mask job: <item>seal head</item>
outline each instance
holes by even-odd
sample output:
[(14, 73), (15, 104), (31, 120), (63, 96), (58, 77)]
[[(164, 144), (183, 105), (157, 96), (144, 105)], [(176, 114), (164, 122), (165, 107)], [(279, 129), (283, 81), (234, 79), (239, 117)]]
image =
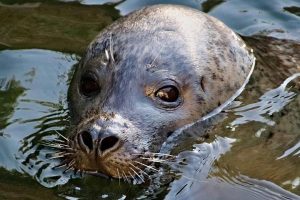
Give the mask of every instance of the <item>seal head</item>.
[(181, 6), (169, 5), (155, 5), (135, 12), (115, 22), (100, 33), (89, 46), (85, 55), (77, 67), (69, 89), (69, 99), (72, 121), (76, 128), (71, 132), (69, 145), (72, 150), (68, 153), (63, 162), (76, 170), (95, 171), (115, 178), (131, 176), (143, 168), (148, 163), (144, 158), (159, 150), (163, 143), (172, 132), (185, 125), (195, 122), (228, 100), (236, 91), (242, 87), (250, 72), (254, 63), (254, 58), (240, 38), (220, 21), (197, 10)]

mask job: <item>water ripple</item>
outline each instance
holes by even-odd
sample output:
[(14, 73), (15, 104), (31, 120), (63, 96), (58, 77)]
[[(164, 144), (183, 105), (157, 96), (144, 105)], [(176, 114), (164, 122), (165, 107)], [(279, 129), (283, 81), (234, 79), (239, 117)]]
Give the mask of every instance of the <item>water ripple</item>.
[(296, 73), (290, 77), (285, 80), (280, 86), (267, 92), (259, 98), (258, 102), (250, 104), (240, 107), (232, 109), (235, 115), (241, 116), (233, 121), (230, 125), (233, 128), (246, 123), (253, 121), (264, 123), (271, 126), (275, 125), (275, 122), (266, 117), (272, 115), (273, 113), (278, 112), (283, 109), (286, 105), (292, 101), (297, 94), (294, 92), (290, 91), (287, 87), (288, 84), (295, 79), (300, 77), (300, 73)]

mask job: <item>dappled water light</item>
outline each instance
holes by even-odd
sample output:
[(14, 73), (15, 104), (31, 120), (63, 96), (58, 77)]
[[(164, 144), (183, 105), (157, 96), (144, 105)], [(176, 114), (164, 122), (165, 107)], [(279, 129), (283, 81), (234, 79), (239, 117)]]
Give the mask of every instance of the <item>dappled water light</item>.
[(259, 98), (259, 102), (254, 103), (244, 106), (232, 109), (235, 114), (242, 116), (236, 119), (230, 124), (233, 128), (238, 125), (244, 124), (250, 121), (255, 121), (265, 123), (269, 125), (275, 125), (275, 122), (263, 116), (266, 115), (271, 115), (276, 112), (279, 112), (286, 105), (293, 100), (297, 93), (290, 91), (288, 91), (287, 87), (290, 82), (300, 77), (300, 73), (298, 73), (293, 75), (284, 81), (279, 87), (266, 92), (266, 93)]
[[(121, 180), (101, 180), (98, 184), (100, 177), (92, 177), (69, 170), (65, 172), (65, 168), (52, 169), (59, 164), (59, 159), (55, 157), (56, 149), (50, 146), (52, 140), (64, 140), (60, 134), (65, 135), (69, 124), (66, 99), (68, 79), (68, 75), (78, 60), (77, 56), (42, 50), (17, 50), (15, 51), (5, 51), (0, 54), (1, 65), (7, 67), (7, 83), (9, 77), (18, 83), (17, 88), (23, 88), (18, 96), (11, 102), (15, 107), (3, 127), (3, 135), (0, 139), (2, 149), (5, 149), (5, 154), (1, 155), (1, 166), (6, 170), (16, 170), (20, 173), (24, 173), (38, 181), (43, 187), (52, 188), (62, 184), (63, 189), (57, 190), (58, 194), (66, 198), (87, 196), (91, 189), (87, 189), (86, 180), (93, 179), (93, 184), (101, 185), (108, 181), (116, 189), (109, 191), (96, 187), (95, 193), (103, 198), (126, 197), (132, 196), (133, 194), (125, 195), (128, 188), (132, 187), (133, 182), (129, 184)], [(184, 135), (180, 140), (188, 142), (177, 142), (177, 147), (170, 146), (169, 152), (173, 154), (175, 159), (166, 160), (162, 157), (158, 158), (160, 166), (156, 164), (147, 171), (152, 180), (146, 184), (136, 183), (137, 192), (135, 197), (146, 198), (165, 194), (166, 199), (179, 198), (177, 199), (189, 198), (216, 199), (221, 196), (230, 199), (238, 199), (242, 196), (246, 199), (297, 199), (295, 195), (281, 188), (277, 184), (264, 180), (251, 178), (241, 171), (219, 166), (220, 159), (228, 154), (233, 146), (241, 140), (237, 134), (229, 137), (219, 133), (217, 129), (209, 130), (212, 124), (225, 128), (225, 131), (233, 132), (249, 123), (259, 122), (268, 126), (276, 126), (276, 123), (266, 117), (282, 111), (288, 104), (294, 101), (299, 101), (299, 92), (293, 90), (293, 83), (299, 82), (299, 74), (294, 74), (287, 79), (278, 87), (268, 90), (255, 102), (245, 105), (240, 101), (234, 102), (225, 112), (203, 122), (200, 126), (196, 126), (196, 131), (191, 129), (184, 130)], [(281, 154), (273, 159), (283, 159), (291, 155), (295, 156), (299, 154), (299, 142), (294, 145), (281, 150)], [(283, 186), (291, 185), (294, 191), (300, 190), (296, 175), (293, 180), (285, 180), (281, 182)], [(13, 83), (9, 86), (3, 87), (2, 92), (13, 89)], [(203, 136), (207, 135), (207, 129), (210, 135), (207, 140)], [(257, 136), (256, 132), (249, 132), (253, 136)], [(28, 71), (36, 73), (28, 73), (27, 66), (32, 66)], [(24, 71), (19, 70), (23, 65)], [(253, 167), (258, 163), (252, 162)], [(203, 127), (203, 132), (198, 128)], [(71, 182), (76, 179), (76, 184)], [(247, 152), (243, 156), (248, 157)], [(186, 135), (191, 137), (185, 139)], [(27, 76), (22, 74), (32, 74)], [(176, 150), (181, 145), (180, 150)], [(210, 190), (214, 190), (213, 195)], [(169, 187), (169, 191), (165, 190)]]
[[(300, 134), (300, 87), (299, 44), (290, 40), (281, 40), (252, 37), (245, 38), (257, 58), (257, 64), (250, 80), (241, 94), (219, 114), (204, 118), (197, 123), (179, 131), (177, 135), (165, 143), (159, 154), (153, 158), (153, 164), (147, 167), (141, 177), (131, 180), (108, 179), (77, 172), (65, 167), (57, 167), (60, 163), (60, 156), (57, 146), (51, 146), (53, 141), (64, 140), (70, 127), (67, 98), (67, 91), (70, 79), (73, 73), (73, 66), (77, 64), (84, 49), (97, 32), (118, 17), (146, 5), (161, 3), (179, 3), (205, 11), (219, 18), (236, 31), (244, 35), (259, 34), (299, 40), (300, 19), (298, 11), (299, 2), (291, 0), (276, 4), (265, 1), (176, 1), (137, 1), (133, 0), (121, 1), (95, 1), (85, 0), (78, 3), (62, 3), (67, 1), (41, 3), (37, 1), (23, 6), (23, 1), (1, 2), (0, 11), (6, 15), (16, 13), (15, 17), (8, 18), (10, 24), (18, 24), (18, 27), (8, 29), (6, 22), (0, 20), (2, 25), (0, 35), (0, 62), (0, 198), (65, 199), (220, 199), (226, 200), (251, 199), (263, 200), (274, 199), (300, 199)], [(84, 18), (72, 15), (72, 9), (78, 9)], [(38, 37), (33, 39), (30, 32), (35, 25)], [(28, 15), (21, 26), (15, 19)], [(273, 58), (284, 58), (282, 63)], [(16, 48), (27, 48), (22, 50), (12, 50)], [(271, 51), (266, 51), (263, 47), (268, 47)], [(26, 49), (35, 47), (44, 49)]]
[[(45, 170), (41, 170), (51, 163), (45, 163), (40, 155), (41, 148), (40, 145), (41, 139), (49, 135), (53, 137), (53, 133), (55, 129), (63, 129), (68, 125), (65, 98), (67, 90), (67, 81), (72, 65), (76, 63), (78, 59), (76, 55), (66, 54), (45, 50), (17, 50), (15, 51), (3, 51), (0, 53), (1, 75), (6, 78), (6, 82), (17, 83), (19, 84), (11, 84), (0, 92), (1, 94), (9, 92), (18, 94), (15, 98), (1, 98), (1, 105), (12, 105), (15, 107), (11, 111), (9, 119), (5, 119), (6, 115), (0, 117), (4, 123), (0, 130), (8, 135), (0, 139), (1, 147), (6, 150), (0, 155), (2, 166), (9, 170), (16, 170), (22, 173), (26, 173), (45, 185), (46, 181), (43, 181), (41, 177), (45, 176)], [(50, 71), (44, 71), (45, 67)]]
[(179, 153), (178, 157), (185, 160), (189, 164), (179, 167), (175, 167), (177, 171), (181, 172), (179, 180), (174, 181), (171, 185), (171, 189), (165, 199), (228, 199), (234, 200), (245, 199), (255, 199), (259, 200), (276, 199), (297, 199), (298, 196), (284, 190), (271, 182), (253, 179), (226, 168), (220, 168), (216, 165), (214, 168), (213, 166), (221, 156), (231, 149), (232, 143), (236, 142), (236, 139), (217, 137), (214, 142), (209, 143), (195, 144), (193, 151), (187, 151)]
[[(297, 199), (300, 197), (284, 190), (274, 183), (264, 180), (253, 179), (231, 169), (219, 167), (218, 161), (221, 156), (230, 150), (231, 146), (235, 144), (238, 138), (225, 138), (217, 136), (212, 142), (208, 143), (194, 144), (192, 151), (183, 151), (178, 154), (179, 163), (183, 161), (188, 164), (179, 166), (171, 164), (172, 168), (180, 172), (180, 179), (173, 182), (171, 189), (165, 199), (200, 199), (279, 199)], [(266, 119), (264, 115), (271, 115), (276, 112), (280, 112), (286, 105), (297, 97), (299, 98), (299, 93), (292, 92), (286, 87), (293, 81), (297, 81), (300, 77), (300, 73), (293, 75), (287, 79), (277, 88), (268, 91), (259, 98), (260, 102), (238, 107), (233, 107), (225, 112), (238, 116), (226, 127), (232, 131), (235, 131), (235, 126), (257, 121), (272, 126), (276, 126), (276, 123)], [(285, 151), (283, 155), (276, 159), (281, 159), (294, 152), (294, 155), (299, 154), (299, 142), (296, 145)], [(282, 183), (284, 185), (291, 184), (294, 189), (299, 186), (299, 181), (297, 176), (295, 180)], [(240, 162), (237, 158), (236, 162)], [(247, 157), (246, 153), (244, 156)], [(242, 111), (247, 113), (242, 113)]]

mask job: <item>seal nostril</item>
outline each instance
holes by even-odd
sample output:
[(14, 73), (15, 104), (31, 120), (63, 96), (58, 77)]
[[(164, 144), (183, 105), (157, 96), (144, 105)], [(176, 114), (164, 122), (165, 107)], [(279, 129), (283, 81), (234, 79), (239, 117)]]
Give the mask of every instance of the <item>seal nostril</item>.
[(108, 149), (109, 149), (113, 147), (118, 143), (119, 139), (115, 136), (111, 136), (104, 138), (101, 143), (100, 146), (100, 150), (103, 152)]
[(82, 131), (80, 135), (84, 144), (91, 150), (93, 149), (93, 141), (92, 137), (90, 133), (86, 131)]

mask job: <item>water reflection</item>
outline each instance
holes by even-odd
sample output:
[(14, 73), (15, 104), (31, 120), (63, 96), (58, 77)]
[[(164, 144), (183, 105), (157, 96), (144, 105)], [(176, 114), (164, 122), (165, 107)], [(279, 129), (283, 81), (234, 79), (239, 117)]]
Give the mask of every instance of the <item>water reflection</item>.
[(208, 0), (204, 1), (201, 5), (202, 5), (202, 11), (207, 13), (209, 12), (214, 8), (220, 4), (226, 1), (223, 0)]
[[(156, 166), (160, 172), (151, 177), (151, 183), (143, 185), (134, 185), (118, 180), (109, 180), (96, 177), (75, 175), (70, 172), (63, 175), (63, 170), (51, 170), (60, 161), (49, 159), (49, 155), (56, 151), (40, 144), (59, 138), (55, 132), (65, 133), (68, 125), (68, 118), (66, 98), (68, 79), (72, 73), (71, 67), (79, 60), (75, 55), (43, 50), (0, 51), (0, 150), (0, 197), (42, 199), (78, 199), (126, 199), (172, 198), (184, 199), (299, 199), (300, 191), (299, 157), (300, 147), (299, 124), (300, 112), (299, 78), (295, 78), (288, 86), (278, 86), (290, 75), (299, 71), (299, 45), (291, 41), (259, 37), (244, 38), (255, 51), (259, 63), (246, 89), (239, 99), (241, 104), (207, 123), (201, 124), (192, 130), (186, 130), (187, 135), (193, 136), (184, 140), (184, 144), (175, 146), (171, 153), (178, 155), (177, 162), (171, 162)], [(160, 3), (179, 3), (205, 11), (219, 18), (237, 31), (244, 34), (262, 33), (282, 37), (299, 39), (299, 2), (295, 0), (280, 1), (222, 1), (216, 0), (160, 1), (142, 0), (138, 2), (134, 0), (120, 1), (101, 0), (97, 3), (117, 3), (109, 6), (86, 6), (69, 3), (40, 3), (30, 7), (22, 6), (0, 6), (2, 16), (0, 32), (1, 37), (0, 48), (23, 48), (40, 47), (81, 53), (88, 43), (103, 27), (119, 17), (118, 8), (123, 15), (147, 4)], [(24, 3), (22, 0), (1, 2), (4, 3)], [(92, 3), (88, 0), (80, 2)], [(19, 22), (23, 17), (22, 26)]]
[(292, 6), (290, 7), (284, 7), (284, 11), (285, 10), (298, 16), (300, 16), (300, 7)]
[(66, 111), (66, 98), (68, 77), (72, 67), (78, 60), (77, 56), (44, 50), (23, 50), (7, 51), (9, 50), (0, 52), (0, 59), (1, 73), (0, 78), (2, 81), (0, 96), (1, 105), (0, 116), (1, 121), (0, 131), (5, 137), (0, 138), (1, 153), (0, 154), (0, 166), (6, 168), (6, 170), (16, 170), (21, 173), (25, 172), (38, 180), (40, 177), (49, 176), (42, 173), (41, 169), (46, 166), (40, 157), (41, 148), (38, 144), (40, 139), (52, 134), (52, 130), (65, 128), (68, 121), (68, 115)]
[[(251, 178), (242, 174), (239, 168), (247, 157), (251, 157), (251, 152), (245, 152), (235, 155), (236, 147), (240, 146), (238, 140), (242, 139), (245, 144), (244, 138), (237, 135), (242, 131), (234, 131), (236, 127), (257, 121), (272, 126), (279, 122), (272, 121), (264, 116), (272, 116), (276, 113), (281, 112), (285, 107), (299, 96), (299, 90), (293, 91), (293, 83), (299, 83), (300, 73), (296, 73), (288, 78), (277, 88), (267, 91), (259, 98), (260, 102), (234, 107), (227, 111), (227, 121), (231, 126), (231, 131), (235, 132), (235, 138), (219, 137), (220, 131), (225, 132), (221, 126), (226, 126), (226, 123), (222, 123), (212, 134), (217, 134), (215, 139), (206, 139), (206, 141), (212, 141), (194, 145), (192, 151), (184, 151), (178, 154), (178, 163), (188, 163), (185, 165), (171, 164), (172, 169), (179, 171), (179, 179), (173, 182), (166, 199), (247, 199), (299, 199), (300, 197), (292, 193), (269, 181)], [(283, 155), (276, 159), (281, 159), (291, 154), (298, 155), (300, 147), (298, 142), (291, 148), (285, 151)], [(291, 185), (295, 190), (299, 185), (299, 181), (297, 177), (295, 179), (283, 182), (282, 185), (286, 186)], [(268, 157), (261, 152), (256, 146), (253, 146), (258, 153), (267, 158), (270, 162), (277, 157)], [(259, 168), (254, 168), (255, 173), (258, 173)], [(266, 128), (261, 128), (261, 132), (266, 131)], [(232, 119), (232, 114), (238, 116)], [(259, 138), (262, 133), (256, 133)], [(231, 157), (229, 163), (225, 160)], [(235, 150), (230, 150), (233, 145)], [(222, 120), (226, 118), (224, 113)], [(200, 133), (204, 131), (197, 129)], [(194, 143), (197, 138), (193, 138)], [(269, 165), (271, 168), (276, 166)], [(202, 123), (201, 127), (205, 128)], [(245, 148), (244, 144), (241, 148)], [(202, 136), (199, 133), (198, 137)]]
[[(247, 1), (233, 0), (229, 1), (215, 0), (189, 0), (185, 1), (177, 0), (128, 0), (124, 1), (112, 0), (103, 0), (99, 1), (91, 0), (84, 0), (80, 3), (87, 4), (95, 4), (116, 3), (116, 9), (120, 10), (121, 14), (124, 15), (148, 5), (161, 4), (177, 4), (192, 7), (207, 12), (221, 20), (227, 25), (242, 35), (252, 35), (256, 34), (272, 36), (280, 38), (300, 40), (299, 35), (300, 35), (299, 18), (299, 9), (300, 5), (299, 1), (294, 0), (278, 1), (265, 1), (257, 0)], [(288, 12), (281, 12), (284, 10)]]
[(170, 191), (165, 199), (213, 199), (228, 199), (233, 200), (248, 199), (267, 200), (272, 199), (276, 200), (289, 199), (298, 199), (299, 197), (289, 192), (270, 182), (262, 180), (257, 180), (243, 175), (229, 169), (218, 167), (218, 159), (230, 149), (232, 145), (236, 141), (235, 139), (218, 137), (211, 143), (205, 143), (194, 145), (193, 151), (186, 151), (179, 154), (177, 159), (183, 160), (189, 164), (187, 165), (181, 165), (180, 167), (173, 165), (172, 167), (179, 171), (181, 174), (181, 178), (173, 182), (171, 185)]
[(266, 118), (265, 115), (269, 115), (270, 117), (273, 113), (278, 112), (283, 109), (285, 105), (292, 101), (297, 94), (297, 93), (288, 90), (287, 87), (290, 82), (300, 77), (300, 73), (298, 73), (293, 75), (284, 81), (279, 87), (266, 92), (266, 93), (259, 98), (259, 102), (254, 103), (232, 109), (232, 113), (233, 112), (240, 117), (236, 119), (230, 124), (232, 128), (234, 128), (239, 125), (244, 124), (251, 121), (255, 121), (265, 123), (269, 125), (275, 125), (275, 122), (270, 119)]
[[(0, 49), (7, 49), (24, 48), (28, 49), (32, 48), (36, 48), (56, 50), (64, 52), (75, 52), (79, 54), (83, 52), (89, 43), (99, 32), (103, 28), (119, 17), (119, 11), (114, 8), (114, 5), (108, 5), (90, 6), (84, 5), (74, 2), (60, 2), (55, 0), (45, 1), (33, 0), (29, 1), (19, 0), (5, 0), (0, 2)], [(20, 18), (23, 21), (20, 23)]]
[[(2, 177), (0, 182), (4, 181), (5, 185), (0, 185), (13, 188), (13, 190), (17, 190), (20, 186), (16, 186), (14, 181), (7, 181), (6, 178), (13, 178), (18, 180), (25, 179), (22, 182), (20, 195), (25, 197), (28, 192), (32, 195), (32, 190), (31, 186), (35, 185), (35, 190), (44, 191), (44, 187), (53, 189), (51, 193), (47, 192), (47, 199), (57, 199), (58, 196), (66, 198), (85, 198), (90, 199), (96, 196), (108, 195), (108, 198), (114, 199), (125, 198), (132, 198), (138, 195), (142, 195), (144, 186), (134, 186), (123, 181), (113, 181), (97, 177), (83, 176), (79, 174), (74, 174), (71, 170), (64, 174), (64, 169), (52, 169), (59, 163), (59, 159), (50, 159), (55, 152), (55, 149), (47, 147), (44, 143), (60, 138), (57, 133), (65, 134), (69, 125), (69, 117), (66, 99), (69, 79), (72, 74), (72, 66), (78, 62), (78, 57), (71, 54), (67, 54), (45, 50), (12, 50), (0, 52), (1, 79), (9, 80), (10, 76), (12, 81), (9, 87), (1, 87), (7, 89), (3, 92), (9, 91), (12, 87), (14, 82), (18, 83), (16, 88), (25, 88), (15, 97), (11, 93), (13, 107), (2, 116), (8, 119), (6, 125), (0, 128), (5, 137), (0, 137), (0, 174), (5, 173), (8, 175)], [(0, 97), (4, 104), (8, 102), (4, 93), (0, 93)], [(44, 193), (37, 192), (36, 199), (42, 199)], [(33, 177), (40, 185), (30, 183)], [(5, 190), (5, 196), (9, 196), (8, 190)], [(58, 185), (64, 185), (64, 187), (57, 188)], [(17, 172), (9, 176), (10, 172)]]
[(0, 112), (0, 136), (4, 134), (2, 131), (5, 128), (10, 124), (15, 122), (16, 120), (9, 122), (9, 120), (12, 115), (14, 110), (17, 105), (17, 99), (24, 93), (25, 89), (20, 84), (20, 82), (16, 81), (12, 76), (12, 79), (5, 78), (4, 77), (0, 83), (0, 103), (1, 107)]
[[(258, 34), (278, 37), (280, 38), (300, 40), (299, 13), (300, 2), (296, 0), (277, 1), (266, 1), (256, 0), (248, 1), (234, 0), (230, 1), (214, 0), (125, 0), (76, 0), (72, 1), (68, 0), (60, 0), (43, 1), (35, 0), (29, 1), (38, 3), (29, 4), (22, 0), (11, 0), (9, 1), (1, 1), (0, 10), (2, 20), (0, 30), (0, 49), (15, 48), (42, 48), (70, 52), (82, 53), (88, 44), (99, 32), (99, 31), (122, 15), (124, 15), (148, 5), (159, 4), (178, 4), (188, 6), (206, 12), (218, 18), (235, 31), (243, 35), (249, 35)], [(19, 21), (21, 18), (23, 19), (21, 25)], [(77, 14), (73, 14), (75, 9)]]
[(51, 114), (44, 116), (40, 118), (23, 121), (22, 123), (30, 123), (34, 122), (39, 124), (35, 127), (37, 131), (27, 136), (22, 140), (18, 153), (17, 160), (20, 164), (21, 169), (28, 174), (33, 177), (40, 183), (44, 186), (49, 188), (67, 183), (70, 178), (70, 174), (65, 173), (61, 170), (53, 170), (53, 168), (59, 164), (59, 159), (51, 159), (52, 155), (56, 153), (55, 149), (48, 148), (46, 144), (54, 140), (60, 139), (57, 133), (64, 131), (65, 127), (69, 125), (68, 117), (68, 113), (64, 109), (50, 112)]
[[(266, 116), (275, 115), (294, 102), (295, 98), (299, 98), (299, 91), (293, 89), (291, 82), (298, 82), (300, 74), (295, 74), (282, 83), (280, 87), (265, 91), (256, 103), (247, 102), (233, 108), (225, 113), (209, 118), (206, 122), (187, 130), (185, 135), (193, 136), (185, 140), (184, 145), (173, 151), (177, 157), (176, 162), (168, 162), (158, 167), (159, 172), (151, 176), (152, 181), (148, 184), (134, 186), (123, 181), (102, 179), (97, 177), (83, 176), (71, 172), (63, 173), (63, 169), (53, 170), (54, 166), (58, 164), (59, 160), (49, 158), (56, 151), (42, 144), (59, 138), (57, 131), (65, 135), (68, 124), (68, 115), (66, 102), (67, 84), (72, 73), (71, 66), (77, 62), (76, 56), (40, 50), (27, 50), (25, 51), (6, 51), (1, 53), (2, 66), (7, 66), (4, 77), (13, 77), (11, 84), (2, 92), (8, 92), (15, 82), (17, 88), (25, 88), (12, 99), (13, 110), (9, 111), (7, 126), (2, 127), (2, 132), (8, 136), (0, 138), (1, 150), (6, 153), (0, 156), (1, 166), (9, 170), (14, 169), (33, 177), (42, 185), (48, 188), (63, 185), (57, 192), (63, 198), (92, 198), (96, 195), (110, 199), (129, 198), (139, 197), (140, 199), (155, 198), (181, 199), (186, 198), (217, 199), (221, 197), (225, 199), (271, 199), (295, 199), (299, 198), (273, 183), (249, 176), (245, 176), (247, 170), (239, 170), (229, 165), (243, 166), (243, 159), (234, 161), (236, 149), (247, 149), (247, 153), (237, 150), (243, 156), (238, 159), (251, 156), (251, 151), (247, 146), (247, 142), (239, 143), (242, 138), (236, 130), (232, 136), (217, 136), (222, 134), (229, 135), (225, 129), (228, 124), (240, 129), (247, 124), (257, 121), (258, 117), (249, 117), (246, 113), (255, 110), (255, 114), (269, 120)], [(299, 149), (299, 143), (293, 144), (284, 144), (278, 157), (269, 157), (271, 163), (276, 159), (285, 159), (291, 155), (298, 155)], [(297, 177), (288, 176), (292, 178), (282, 182), (282, 186), (297, 189), (299, 185)], [(259, 137), (268, 132), (268, 127), (262, 127)], [(253, 157), (253, 163), (268, 166), (260, 160), (256, 162)], [(254, 167), (255, 174), (260, 173)], [(291, 169), (289, 164), (289, 168), (281, 168), (284, 170)], [(170, 183), (170, 191), (166, 190)], [(256, 150), (258, 145), (252, 145)], [(195, 131), (189, 135), (189, 131)], [(269, 170), (272, 174), (275, 170)], [(24, 66), (24, 71), (20, 70)], [(295, 141), (294, 137), (291, 142)]]
[(282, 156), (278, 157), (278, 159), (281, 159), (286, 157), (290, 155), (296, 156), (300, 157), (300, 140), (299, 142), (289, 149), (284, 152)]

